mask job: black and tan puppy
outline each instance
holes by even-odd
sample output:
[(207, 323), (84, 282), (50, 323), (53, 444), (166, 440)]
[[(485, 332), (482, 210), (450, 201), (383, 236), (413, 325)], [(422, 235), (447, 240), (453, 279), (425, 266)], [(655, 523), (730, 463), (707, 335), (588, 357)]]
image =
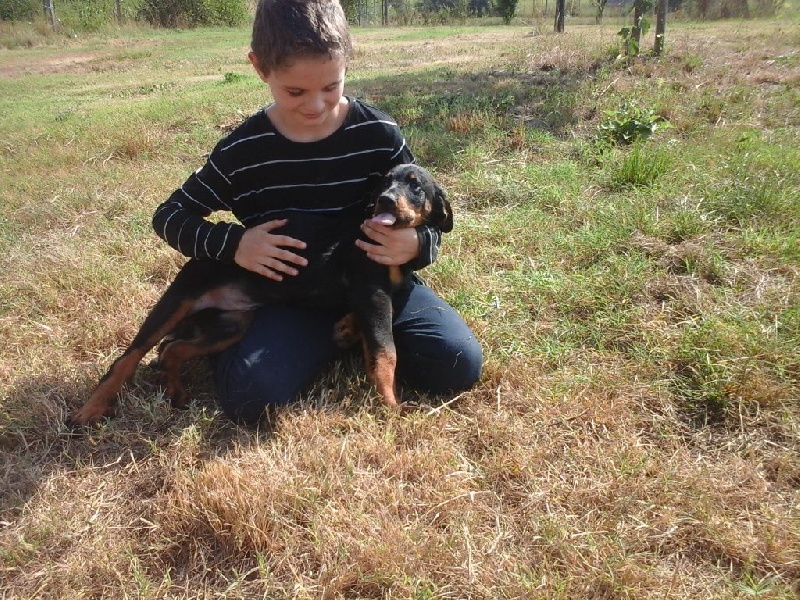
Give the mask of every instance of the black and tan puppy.
[[(175, 406), (184, 406), (189, 399), (181, 381), (181, 367), (186, 360), (219, 352), (241, 339), (249, 324), (255, 308), (267, 304), (288, 303), (313, 307), (349, 306), (351, 313), (338, 324), (338, 337), (343, 337), (341, 330), (355, 330), (362, 341), (367, 371), (386, 405), (396, 407), (395, 382), (396, 353), (392, 333), (392, 293), (409, 283), (409, 267), (386, 267), (372, 261), (355, 244), (364, 215), (348, 215), (336, 219), (320, 218), (320, 235), (304, 251), (310, 263), (296, 276), (277, 282), (237, 266), (212, 260), (189, 259), (148, 315), (133, 341), (100, 381), (84, 405), (69, 417), (68, 422), (72, 427), (92, 424), (113, 413), (118, 393), (145, 355), (159, 343), (158, 364), (164, 375), (167, 395)], [(426, 170), (414, 165), (398, 165), (387, 174), (376, 196), (372, 219), (395, 228), (413, 227), (426, 223), (437, 225), (444, 233), (452, 230), (453, 221), (451, 209), (443, 191)], [(280, 232), (291, 236), (291, 220)]]

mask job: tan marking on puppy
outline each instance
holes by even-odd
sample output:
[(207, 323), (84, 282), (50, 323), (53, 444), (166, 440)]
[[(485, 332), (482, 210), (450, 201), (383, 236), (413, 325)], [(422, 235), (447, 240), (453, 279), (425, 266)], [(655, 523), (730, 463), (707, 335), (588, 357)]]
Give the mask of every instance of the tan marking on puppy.
[(400, 287), (403, 283), (405, 279), (402, 271), (399, 266), (389, 266), (389, 272), (390, 280), (393, 287)]
[(424, 223), (424, 217), (416, 210), (411, 202), (404, 196), (399, 196), (396, 201), (396, 208), (395, 213), (398, 223), (401, 223), (403, 227), (416, 227)]

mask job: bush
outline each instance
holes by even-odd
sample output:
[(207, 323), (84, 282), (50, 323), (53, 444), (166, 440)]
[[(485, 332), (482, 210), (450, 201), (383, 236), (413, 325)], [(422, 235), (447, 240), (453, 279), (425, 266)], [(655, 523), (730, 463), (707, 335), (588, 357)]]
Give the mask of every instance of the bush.
[(236, 26), (246, 22), (249, 17), (249, 10), (245, 0), (144, 0), (139, 12), (139, 17), (154, 25), (171, 28), (183, 26), (214, 25)]
[(206, 21), (204, 24), (214, 25), (235, 26), (241, 25), (247, 22), (250, 18), (250, 12), (245, 0), (203, 0), (201, 3), (204, 7), (206, 11)]
[(41, 14), (42, 8), (42, 4), (40, 0), (0, 0), (0, 20), (24, 21), (31, 20), (37, 15)]
[(115, 7), (114, 0), (98, 0), (64, 1), (54, 0), (56, 15), (61, 24), (67, 28), (77, 31), (97, 31), (109, 23), (114, 22), (115, 16)]
[(606, 111), (606, 119), (598, 126), (597, 141), (608, 142), (614, 144), (631, 144), (640, 140), (645, 140), (652, 136), (657, 130), (669, 127), (669, 123), (651, 109), (640, 108), (635, 102), (625, 102), (616, 111)]
[(503, 20), (506, 25), (510, 24), (516, 13), (518, 0), (496, 0), (495, 5), (496, 11)]

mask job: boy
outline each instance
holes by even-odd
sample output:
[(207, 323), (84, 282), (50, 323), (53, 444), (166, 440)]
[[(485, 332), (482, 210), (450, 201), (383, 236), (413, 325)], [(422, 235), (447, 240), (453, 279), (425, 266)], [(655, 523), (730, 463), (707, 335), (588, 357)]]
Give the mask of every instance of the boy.
[[(415, 160), (396, 124), (385, 113), (343, 93), (345, 71), (353, 48), (345, 16), (337, 0), (260, 0), (256, 13), (249, 60), (272, 94), (273, 103), (252, 116), (215, 146), (205, 165), (193, 174), (153, 215), (154, 230), (173, 247), (189, 257), (207, 257), (233, 263), (277, 281), (296, 276), (313, 258), (300, 255), (307, 242), (330, 226), (330, 216), (356, 209), (362, 215), (374, 181), (395, 165)], [(333, 325), (348, 310), (311, 310), (293, 306), (270, 306), (259, 309), (244, 339), (217, 357), (215, 375), (221, 409), (234, 421), (257, 423), (267, 406), (286, 404), (298, 396), (338, 354), (332, 338)], [(422, 392), (438, 393), (452, 392), (470, 388), (480, 376), (482, 361), (481, 347), (458, 314), (416, 278), (412, 287), (399, 293), (394, 303), (394, 333), (398, 354), (398, 377)], [(416, 270), (431, 264), (437, 255), (442, 233), (432, 226), (396, 230), (368, 220), (361, 226), (369, 241), (356, 243), (373, 260), (387, 266), (411, 263)], [(206, 216), (217, 210), (228, 210), (242, 223), (207, 221)]]

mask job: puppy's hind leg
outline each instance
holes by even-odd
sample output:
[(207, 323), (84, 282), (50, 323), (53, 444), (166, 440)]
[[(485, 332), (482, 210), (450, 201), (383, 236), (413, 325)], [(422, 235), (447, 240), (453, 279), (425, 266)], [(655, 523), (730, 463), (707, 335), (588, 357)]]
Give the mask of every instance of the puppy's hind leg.
[(102, 418), (113, 415), (116, 398), (123, 385), (134, 375), (137, 366), (146, 354), (188, 314), (194, 310), (195, 300), (178, 299), (168, 291), (157, 303), (146, 319), (133, 341), (120, 357), (114, 361), (82, 407), (70, 415), (67, 420), (67, 425), (71, 427), (87, 426), (99, 422)]
[(182, 367), (187, 360), (221, 352), (241, 339), (252, 320), (253, 313), (249, 311), (222, 311), (211, 309), (192, 315), (193, 336), (174, 339), (162, 347), (159, 354), (158, 362), (164, 378), (165, 393), (174, 408), (183, 408), (187, 406), (190, 399), (182, 382)]
[(333, 338), (335, 344), (342, 350), (348, 350), (354, 347), (362, 338), (362, 334), (360, 326), (354, 313), (350, 312), (343, 317), (334, 325)]

